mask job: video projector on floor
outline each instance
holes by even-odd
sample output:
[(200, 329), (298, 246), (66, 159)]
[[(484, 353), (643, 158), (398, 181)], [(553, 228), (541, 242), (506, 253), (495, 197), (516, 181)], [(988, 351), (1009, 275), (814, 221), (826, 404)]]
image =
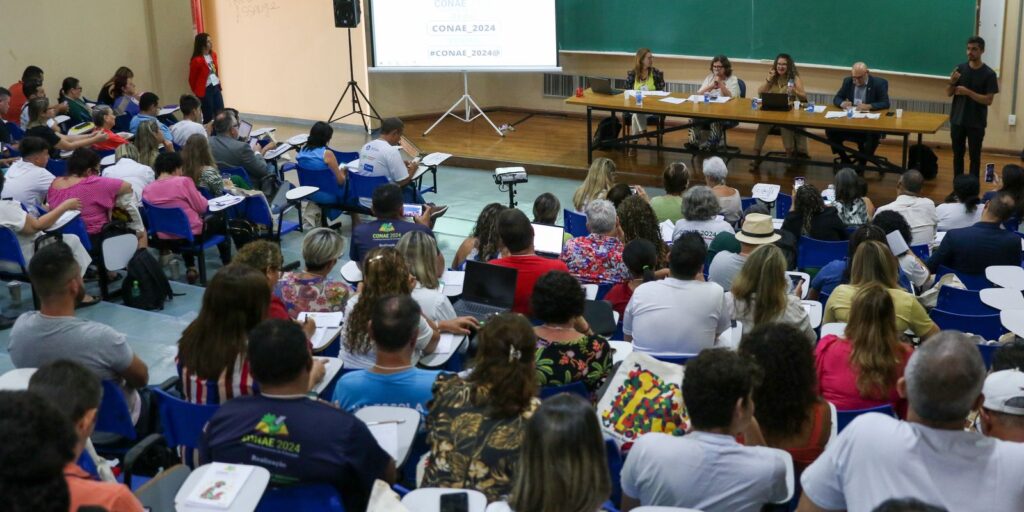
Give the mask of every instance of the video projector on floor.
[(526, 171), (524, 167), (507, 167), (503, 168), (495, 168), (494, 177), (495, 184), (500, 185), (526, 183), (528, 179)]

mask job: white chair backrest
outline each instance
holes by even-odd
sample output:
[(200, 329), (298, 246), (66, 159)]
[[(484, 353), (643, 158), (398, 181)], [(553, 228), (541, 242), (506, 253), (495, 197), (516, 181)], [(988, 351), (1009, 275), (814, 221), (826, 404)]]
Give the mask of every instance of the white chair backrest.
[(812, 328), (818, 328), (821, 324), (823, 317), (823, 307), (821, 303), (817, 301), (806, 300), (802, 300), (801, 303), (804, 308), (808, 313), (810, 322)]
[(586, 300), (596, 300), (599, 288), (597, 284), (581, 284), (586, 296)]
[(442, 495), (454, 493), (467, 493), (469, 505), (468, 512), (485, 512), (487, 505), (487, 500), (484, 494), (475, 490), (468, 490), (443, 488), (419, 488), (408, 493), (402, 500), (402, 504), (414, 511), (421, 512), (440, 512), (440, 500)]
[[(368, 425), (379, 445), (395, 459), (396, 465), (401, 466), (407, 457), (422, 417), (420, 413), (414, 409), (404, 407), (382, 406), (368, 406), (356, 411), (355, 416)], [(394, 425), (395, 430), (388, 429), (388, 425)], [(390, 438), (393, 431), (396, 438)]]
[(102, 244), (104, 263), (107, 270), (114, 271), (124, 269), (134, 255), (138, 247), (138, 239), (135, 235), (129, 234), (124, 234), (105, 239)]

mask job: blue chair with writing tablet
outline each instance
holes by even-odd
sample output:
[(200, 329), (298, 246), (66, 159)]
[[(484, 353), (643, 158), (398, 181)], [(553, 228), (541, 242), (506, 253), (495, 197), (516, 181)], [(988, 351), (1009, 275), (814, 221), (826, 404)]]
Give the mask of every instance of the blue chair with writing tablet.
[(848, 250), (848, 241), (826, 241), (810, 238), (806, 236), (801, 236), (798, 244), (797, 263), (797, 268), (803, 271), (809, 268), (821, 268), (833, 261), (841, 260), (847, 256)]
[[(183, 448), (190, 451), (198, 448), (203, 431), (206, 424), (218, 409), (220, 405), (194, 404), (172, 395), (168, 392), (157, 387), (151, 388), (159, 409), (161, 424), (163, 428), (162, 435), (170, 448)], [(187, 457), (185, 462), (192, 463), (191, 457)]]
[(589, 230), (586, 225), (587, 221), (587, 215), (567, 209), (563, 209), (564, 228), (574, 238), (590, 235)]
[(837, 431), (840, 432), (854, 419), (860, 415), (868, 413), (880, 413), (895, 418), (896, 416), (891, 404), (885, 404), (883, 405), (871, 408), (855, 410), (837, 410), (836, 423), (837, 421)]

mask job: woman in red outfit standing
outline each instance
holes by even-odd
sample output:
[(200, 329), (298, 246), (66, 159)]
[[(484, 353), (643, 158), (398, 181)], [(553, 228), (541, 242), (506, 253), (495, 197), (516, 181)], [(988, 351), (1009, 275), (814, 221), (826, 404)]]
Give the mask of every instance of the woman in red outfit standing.
[(193, 53), (189, 66), (189, 84), (192, 91), (201, 101), (201, 106), (204, 119), (204, 123), (212, 120), (217, 112), (225, 108), (221, 89), (218, 62), (216, 53), (212, 49), (212, 40), (208, 33), (200, 33), (195, 36)]

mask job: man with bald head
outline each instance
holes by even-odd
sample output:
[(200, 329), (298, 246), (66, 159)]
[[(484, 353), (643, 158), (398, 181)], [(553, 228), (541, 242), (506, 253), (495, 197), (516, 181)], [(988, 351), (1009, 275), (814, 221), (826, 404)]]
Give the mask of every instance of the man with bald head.
[[(856, 62), (852, 67), (850, 77), (845, 78), (841, 87), (833, 99), (833, 105), (842, 109), (853, 108), (860, 111), (882, 110), (890, 108), (887, 80), (871, 75), (866, 64), (862, 62)], [(829, 141), (835, 144), (842, 144), (846, 141), (854, 142), (860, 152), (873, 155), (878, 146), (881, 134), (876, 132), (862, 132), (842, 130), (826, 130), (826, 134)], [(849, 154), (833, 147), (833, 153), (837, 155), (842, 164), (852, 164), (853, 160)], [(862, 167), (865, 161), (862, 157), (858, 162)]]
[(922, 344), (911, 356), (903, 377), (897, 381), (897, 391), (910, 403), (906, 422), (877, 413), (863, 414), (854, 419), (802, 475), (803, 494), (797, 511), (846, 510), (872, 510), (890, 498), (915, 498), (948, 510), (1017, 511), (1024, 501), (1024, 444), (1002, 441), (963, 430), (968, 413), (982, 405), (985, 370), (979, 351), (968, 336), (958, 331), (942, 331)]

